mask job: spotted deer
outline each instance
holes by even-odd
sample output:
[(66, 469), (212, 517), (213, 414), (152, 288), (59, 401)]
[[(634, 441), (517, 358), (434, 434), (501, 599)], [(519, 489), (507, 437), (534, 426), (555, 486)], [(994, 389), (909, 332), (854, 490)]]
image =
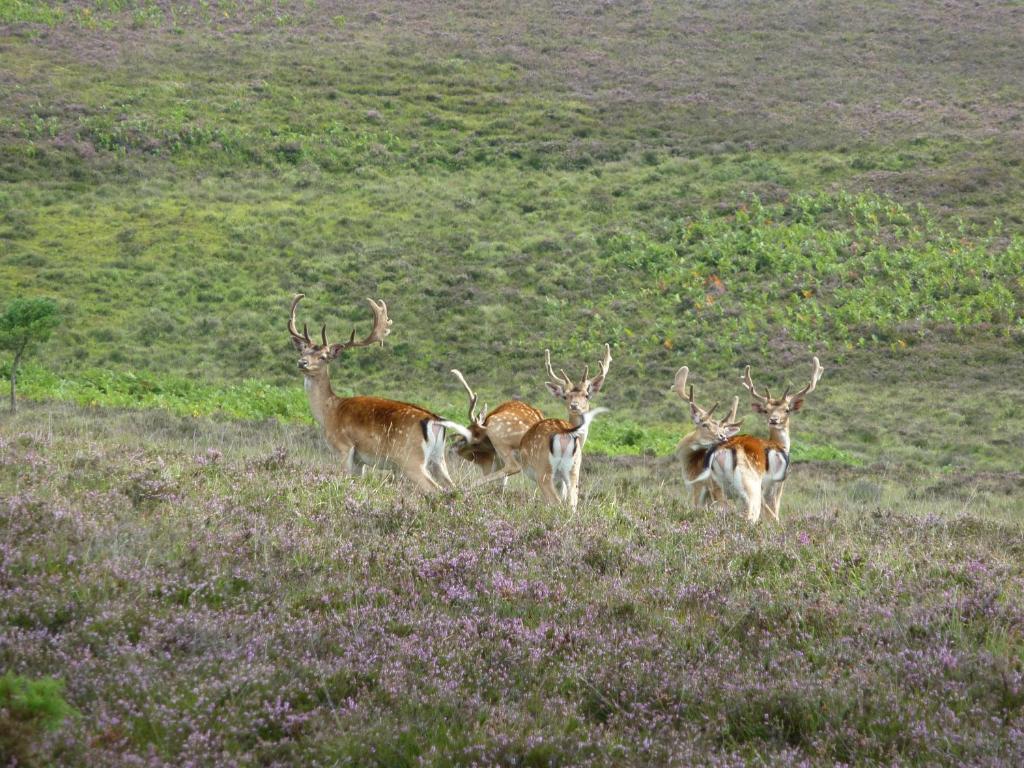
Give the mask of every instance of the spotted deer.
[(740, 398), (734, 397), (731, 410), (725, 419), (717, 420), (710, 418), (718, 405), (717, 401), (707, 411), (695, 403), (693, 385), (686, 389), (690, 369), (684, 365), (676, 372), (673, 389), (678, 396), (689, 404), (690, 414), (694, 429), (681, 440), (676, 452), (683, 463), (684, 481), (690, 492), (692, 506), (698, 508), (724, 499), (724, 493), (709, 475), (697, 480), (704, 472), (713, 448), (737, 434), (742, 422), (735, 422)]
[(569, 412), (570, 421), (550, 418), (542, 420), (533, 425), (523, 437), (518, 450), (518, 464), (537, 482), (546, 501), (555, 504), (567, 501), (574, 513), (578, 507), (579, 481), (584, 447), (592, 420), (607, 408), (591, 408), (590, 399), (602, 389), (612, 359), (609, 345), (605, 343), (605, 349), (598, 376), (591, 378), (587, 365), (579, 382), (574, 384), (562, 369), (557, 377), (551, 367), (550, 350), (545, 350), (546, 369), (550, 379), (545, 385), (551, 393), (565, 402)]
[(292, 300), (288, 328), (294, 346), (299, 351), (298, 368), (302, 374), (311, 410), (327, 441), (343, 458), (345, 471), (350, 474), (360, 474), (364, 465), (382, 465), (392, 467), (409, 479), (422, 491), (429, 492), (454, 487), (445, 463), (445, 445), (446, 427), (461, 428), (416, 405), (370, 396), (338, 397), (332, 389), (329, 372), (330, 365), (343, 351), (384, 342), (392, 324), (385, 302), (367, 299), (373, 314), (373, 329), (364, 339), (356, 340), (354, 328), (347, 343), (328, 343), (325, 324), (321, 330), (321, 344), (312, 340), (304, 323), (301, 335), (296, 327), (296, 307), (304, 295), (296, 294)]
[(773, 520), (778, 520), (783, 487), (789, 470), (790, 456), (789, 418), (792, 413), (801, 409), (806, 395), (813, 392), (824, 370), (815, 356), (810, 382), (799, 391), (790, 396), (788, 387), (781, 398), (773, 398), (766, 387), (763, 395), (757, 392), (750, 375), (750, 366), (746, 367), (742, 380), (743, 386), (751, 393), (753, 410), (766, 416), (769, 429), (768, 440), (748, 435), (738, 435), (715, 447), (707, 469), (698, 479), (708, 475), (731, 497), (735, 498), (751, 523), (757, 523), (763, 505)]
[(466, 390), (469, 398), (468, 415), (469, 419), (468, 436), (464, 436), (455, 446), (456, 452), (463, 458), (479, 466), (485, 475), (478, 483), (490, 482), (493, 475), (499, 475), (504, 488), (510, 474), (501, 471), (506, 468), (519, 466), (515, 456), (523, 437), (532, 426), (544, 418), (540, 411), (527, 403), (515, 400), (506, 401), (488, 412), (485, 404), (481, 410), (476, 410), (478, 398), (460, 371), (454, 368), (451, 373), (456, 376)]

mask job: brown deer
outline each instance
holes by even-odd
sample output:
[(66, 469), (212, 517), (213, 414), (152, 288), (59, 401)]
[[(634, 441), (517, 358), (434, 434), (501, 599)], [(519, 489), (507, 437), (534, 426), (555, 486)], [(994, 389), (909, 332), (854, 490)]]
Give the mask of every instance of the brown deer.
[(710, 418), (718, 405), (717, 401), (707, 411), (695, 403), (693, 385), (686, 389), (689, 370), (687, 366), (683, 366), (676, 372), (673, 389), (680, 398), (689, 403), (691, 419), (695, 428), (680, 441), (676, 452), (683, 463), (684, 482), (690, 491), (692, 507), (697, 508), (725, 499), (723, 492), (710, 476), (697, 480), (706, 470), (706, 462), (713, 448), (737, 434), (742, 422), (735, 422), (740, 398), (734, 397), (730, 413), (721, 421)]
[(360, 474), (364, 465), (383, 465), (393, 467), (415, 483), (421, 491), (430, 492), (454, 487), (445, 463), (445, 427), (461, 428), (416, 405), (371, 396), (339, 397), (332, 390), (329, 372), (330, 364), (345, 350), (382, 343), (391, 330), (385, 302), (368, 299), (374, 318), (372, 330), (366, 338), (356, 341), (354, 328), (348, 342), (329, 344), (326, 335), (326, 324), (322, 327), (320, 345), (312, 341), (304, 324), (301, 335), (296, 328), (296, 307), (304, 295), (296, 294), (292, 300), (288, 328), (293, 343), (300, 354), (298, 368), (304, 376), (310, 407), (329, 444), (342, 455), (346, 473)]
[(791, 395), (787, 387), (781, 398), (772, 398), (767, 387), (762, 395), (757, 392), (751, 378), (749, 365), (745, 370), (742, 383), (752, 396), (752, 409), (766, 416), (769, 428), (768, 440), (747, 435), (738, 435), (715, 447), (705, 472), (695, 479), (702, 480), (709, 475), (731, 497), (735, 498), (751, 523), (757, 523), (763, 505), (774, 520), (778, 520), (783, 487), (787, 477), (790, 461), (789, 414), (802, 409), (805, 396), (814, 390), (824, 370), (815, 356), (810, 382), (801, 390)]
[(583, 448), (587, 438), (591, 421), (607, 408), (590, 408), (590, 399), (602, 389), (612, 359), (609, 345), (605, 344), (604, 356), (597, 376), (590, 378), (587, 365), (579, 382), (575, 385), (563, 370), (556, 376), (551, 365), (549, 350), (545, 350), (546, 369), (550, 379), (546, 384), (550, 392), (564, 401), (569, 409), (570, 421), (558, 419), (544, 419), (533, 425), (523, 437), (519, 447), (519, 463), (529, 476), (537, 482), (546, 501), (556, 504), (567, 500), (573, 512), (577, 509)]
[(510, 473), (499, 472), (502, 469), (519, 466), (515, 456), (523, 437), (532, 426), (544, 418), (542, 412), (526, 403), (515, 400), (506, 401), (488, 412), (485, 404), (480, 411), (476, 410), (478, 398), (459, 370), (455, 369), (450, 371), (459, 380), (468, 393), (469, 401), (468, 413), (469, 419), (468, 435), (455, 444), (455, 451), (463, 458), (476, 464), (484, 473), (478, 484), (491, 481), (492, 475), (498, 472), (504, 489)]

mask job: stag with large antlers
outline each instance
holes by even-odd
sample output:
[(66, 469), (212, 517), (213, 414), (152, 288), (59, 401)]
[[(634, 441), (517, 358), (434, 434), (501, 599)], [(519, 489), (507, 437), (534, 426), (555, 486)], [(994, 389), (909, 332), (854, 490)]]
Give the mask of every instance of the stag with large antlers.
[(607, 408), (591, 409), (590, 400), (602, 387), (611, 362), (610, 346), (605, 344), (604, 355), (598, 375), (590, 379), (588, 365), (577, 385), (562, 370), (560, 377), (555, 375), (552, 369), (549, 350), (545, 350), (545, 362), (550, 381), (545, 384), (551, 393), (564, 400), (568, 408), (570, 420), (543, 419), (534, 424), (522, 438), (514, 467), (501, 470), (507, 475), (523, 470), (537, 482), (546, 501), (553, 503), (568, 501), (573, 512), (577, 510), (583, 448), (587, 438), (591, 421)]
[(815, 356), (810, 382), (796, 393), (790, 395), (788, 386), (781, 398), (773, 398), (766, 387), (763, 394), (757, 392), (750, 375), (750, 366), (746, 367), (742, 380), (743, 386), (751, 393), (753, 410), (766, 416), (770, 434), (767, 440), (747, 435), (739, 435), (714, 448), (705, 475), (709, 474), (729, 496), (735, 497), (751, 522), (757, 522), (763, 505), (774, 520), (778, 520), (783, 487), (788, 474), (790, 445), (789, 426), (790, 414), (802, 408), (805, 396), (814, 390), (824, 370)]
[(299, 352), (298, 368), (303, 374), (311, 411), (323, 430), (328, 443), (342, 455), (347, 473), (359, 474), (364, 465), (382, 465), (396, 468), (425, 492), (454, 487), (445, 463), (445, 427), (463, 430), (461, 426), (444, 420), (419, 406), (375, 397), (361, 396), (341, 398), (332, 391), (328, 366), (345, 350), (383, 343), (393, 322), (388, 318), (386, 304), (368, 299), (374, 320), (370, 335), (356, 341), (354, 328), (348, 342), (330, 344), (327, 338), (326, 325), (322, 326), (320, 344), (312, 340), (305, 325), (300, 335), (296, 323), (296, 308), (304, 294), (296, 294), (292, 300), (288, 328), (293, 344)]
[[(460, 371), (454, 368), (451, 372), (458, 379), (466, 390), (469, 398), (469, 435), (456, 443), (455, 450), (463, 458), (476, 464), (485, 474), (477, 484), (500, 478), (504, 487), (510, 474), (515, 474), (521, 470), (515, 455), (524, 436), (531, 427), (544, 418), (540, 411), (524, 402), (513, 400), (502, 403), (488, 413), (486, 404), (481, 410), (476, 409), (478, 398)], [(506, 472), (510, 468), (515, 471)]]
[(677, 448), (677, 454), (683, 461), (684, 480), (691, 493), (691, 505), (698, 508), (723, 499), (725, 495), (710, 476), (698, 479), (704, 472), (712, 449), (737, 434), (742, 422), (735, 422), (740, 398), (734, 397), (730, 413), (722, 420), (713, 419), (712, 415), (718, 406), (717, 402), (705, 410), (695, 403), (693, 386), (687, 387), (689, 368), (683, 365), (676, 373), (673, 389), (678, 396), (689, 404), (691, 419), (695, 428), (683, 438)]

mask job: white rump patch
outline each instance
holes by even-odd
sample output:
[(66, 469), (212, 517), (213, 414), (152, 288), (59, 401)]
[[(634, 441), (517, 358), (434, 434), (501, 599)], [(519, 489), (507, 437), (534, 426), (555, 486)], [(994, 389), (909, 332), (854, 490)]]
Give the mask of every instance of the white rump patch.
[(774, 482), (780, 482), (785, 480), (788, 471), (789, 463), (788, 456), (782, 452), (777, 450), (769, 450), (767, 458), (768, 460), (768, 468), (767, 475), (770, 480)]
[(552, 472), (552, 479), (554, 484), (564, 490), (568, 488), (570, 481), (571, 473), (575, 460), (577, 445), (577, 437), (571, 433), (560, 433), (554, 435), (551, 439), (549, 461)]

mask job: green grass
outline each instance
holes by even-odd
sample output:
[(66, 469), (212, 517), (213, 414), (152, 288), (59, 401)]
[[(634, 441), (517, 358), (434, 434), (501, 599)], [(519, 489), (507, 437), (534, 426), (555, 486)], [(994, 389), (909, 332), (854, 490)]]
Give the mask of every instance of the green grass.
[[(1013, 4), (833, 3), (522, 3), (77, 0), (0, 0), (0, 304), (18, 295), (55, 297), (65, 324), (23, 371), (19, 414), (0, 413), (0, 663), (18, 689), (42, 694), (32, 712), (82, 712), (54, 730), (14, 721), (0, 700), (0, 746), (23, 764), (114, 765), (128, 762), (369, 765), (1022, 764), (1021, 462), (1024, 445), (1024, 233), (1018, 9)], [(395, 396), (460, 419), (466, 400), (448, 370), (457, 366), (489, 404), (517, 395), (558, 416), (562, 407), (543, 390), (543, 349), (574, 374), (610, 340), (614, 359), (598, 404), (611, 408), (591, 429), (578, 514), (542, 506), (523, 478), (500, 492), (419, 499), (381, 472), (347, 479), (312, 422), (285, 327), (290, 296), (303, 291), (302, 319), (338, 338), (368, 323), (363, 297), (385, 298), (395, 325), (385, 347), (348, 352), (332, 370), (337, 393)], [(794, 458), (780, 525), (748, 526), (734, 510), (689, 510), (673, 448), (688, 429), (683, 403), (668, 391), (676, 368), (689, 364), (700, 402), (730, 401), (746, 362), (761, 386), (802, 385), (817, 354), (826, 374), (793, 422)], [(764, 432), (744, 403), (747, 432)], [(460, 486), (474, 474), (453, 465)]]

